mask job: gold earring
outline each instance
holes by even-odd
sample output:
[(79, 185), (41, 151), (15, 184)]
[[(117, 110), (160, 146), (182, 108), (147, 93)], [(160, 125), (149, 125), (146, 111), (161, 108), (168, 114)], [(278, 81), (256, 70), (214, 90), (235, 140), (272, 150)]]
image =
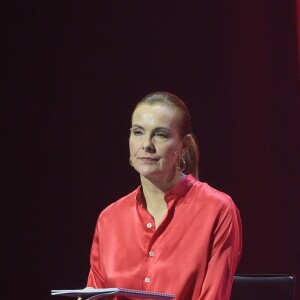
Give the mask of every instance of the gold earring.
[(184, 172), (186, 168), (186, 162), (184, 158), (183, 159), (183, 155), (181, 158), (177, 160), (176, 165), (177, 170), (178, 170), (182, 172)]

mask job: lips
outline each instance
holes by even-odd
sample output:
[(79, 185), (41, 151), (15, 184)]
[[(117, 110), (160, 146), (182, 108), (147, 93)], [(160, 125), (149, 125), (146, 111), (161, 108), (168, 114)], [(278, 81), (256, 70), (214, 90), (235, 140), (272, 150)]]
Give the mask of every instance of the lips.
[(146, 162), (149, 161), (149, 162), (158, 161), (159, 159), (160, 158), (146, 157), (140, 157), (139, 160), (146, 161)]

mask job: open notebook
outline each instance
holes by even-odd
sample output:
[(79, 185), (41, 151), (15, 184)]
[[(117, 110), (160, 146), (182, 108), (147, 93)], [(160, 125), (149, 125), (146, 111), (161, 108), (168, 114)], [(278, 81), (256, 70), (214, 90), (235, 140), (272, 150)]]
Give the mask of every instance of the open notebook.
[(152, 292), (137, 290), (121, 288), (102, 288), (100, 289), (86, 289), (64, 290), (51, 290), (51, 294), (54, 295), (74, 297), (80, 297), (87, 300), (95, 300), (103, 298), (111, 295), (112, 296), (116, 295), (121, 296), (129, 297), (137, 299), (166, 299), (164, 300), (173, 299), (176, 295), (171, 294)]

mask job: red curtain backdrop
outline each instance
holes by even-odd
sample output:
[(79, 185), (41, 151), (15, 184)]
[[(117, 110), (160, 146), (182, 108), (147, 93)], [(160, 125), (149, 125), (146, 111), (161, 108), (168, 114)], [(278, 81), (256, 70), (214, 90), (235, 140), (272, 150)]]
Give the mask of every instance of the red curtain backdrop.
[(298, 29), (298, 47), (299, 59), (298, 63), (299, 61), (299, 82), (300, 80), (300, 0), (297, 0), (297, 13)]
[[(243, 216), (244, 232), (244, 254), (239, 272), (262, 273), (293, 273), (298, 274), (299, 265), (296, 261), (296, 253), (300, 251), (295, 228), (300, 224), (298, 219), (299, 208), (295, 209), (294, 199), (300, 197), (297, 188), (299, 179), (296, 170), (299, 166), (298, 152), (300, 148), (299, 136), (300, 130), (299, 116), (300, 109), (298, 77), (299, 72), (297, 60), (297, 24), (295, 16), (295, 6), (282, 5), (275, 1), (272, 6), (268, 1), (262, 1), (255, 3), (247, 1), (232, 1), (230, 20), (230, 42), (228, 46), (231, 67), (228, 73), (230, 80), (228, 96), (229, 106), (228, 122), (231, 132), (228, 142), (231, 146), (230, 157), (230, 178), (239, 186), (233, 189)], [(290, 44), (289, 39), (295, 41)]]
[[(293, 273), (299, 278), (300, 228), (299, 217), (300, 139), (299, 63), (300, 23), (299, 0), (276, 1), (272, 0), (188, 1), (97, 1), (93, 4), (82, 1), (53, 1), (44, 2), (12, 1), (3, 4), (1, 16), (3, 37), (3, 68), (5, 75), (1, 84), (2, 102), (2, 168), (3, 174), (1, 232), (4, 263), (1, 281), (3, 287), (2, 298), (52, 299), (50, 289), (84, 288), (89, 266), (89, 252), (97, 216), (104, 207), (130, 191), (139, 183), (138, 176), (128, 164), (128, 139), (131, 111), (136, 101), (149, 92), (161, 89), (172, 91), (185, 99), (191, 110), (195, 134), (199, 140), (201, 156), (201, 179), (231, 195), (241, 211), (244, 230), (244, 250), (238, 273)], [(300, 299), (299, 288), (295, 299)]]

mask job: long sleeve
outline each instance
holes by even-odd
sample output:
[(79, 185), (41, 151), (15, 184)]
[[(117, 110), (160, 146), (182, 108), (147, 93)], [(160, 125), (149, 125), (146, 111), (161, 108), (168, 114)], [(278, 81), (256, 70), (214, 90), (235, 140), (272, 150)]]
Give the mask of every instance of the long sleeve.
[(199, 300), (225, 300), (230, 299), (230, 295), (233, 281), (233, 277), (240, 259), (242, 244), (242, 231), (240, 217), (238, 210), (231, 201), (229, 206), (225, 206), (218, 221), (212, 240), (212, 246), (211, 257), (208, 264)]
[(99, 232), (98, 223), (97, 223), (92, 244), (90, 258), (90, 270), (87, 282), (87, 287), (101, 288), (104, 287), (103, 277), (101, 273), (100, 261), (99, 240)]

